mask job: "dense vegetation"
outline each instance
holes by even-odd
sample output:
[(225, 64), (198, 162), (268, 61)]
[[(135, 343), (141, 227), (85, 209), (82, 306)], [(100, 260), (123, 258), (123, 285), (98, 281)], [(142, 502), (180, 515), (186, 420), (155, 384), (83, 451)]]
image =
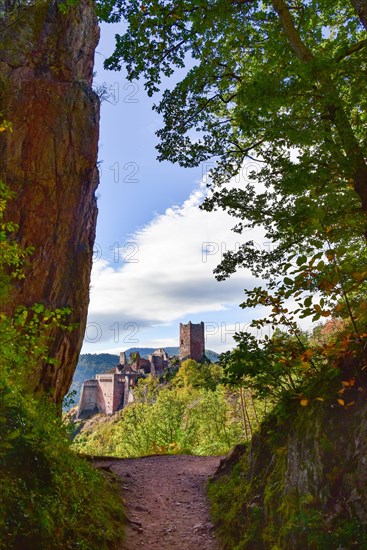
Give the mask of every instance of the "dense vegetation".
[[(109, 548), (112, 543), (121, 540), (122, 505), (117, 486), (113, 484), (73, 452), (70, 446), (70, 431), (64, 426), (56, 408), (45, 396), (34, 395), (27, 387), (40, 358), (47, 358), (48, 342), (47, 333), (49, 327), (57, 323), (68, 330), (68, 310), (47, 311), (41, 303), (28, 308), (19, 307), (13, 316), (0, 313), (0, 549), (82, 549)], [(30, 257), (32, 250), (21, 250), (11, 237), (16, 226), (3, 221), (4, 208), (11, 192), (0, 182), (0, 295), (4, 305), (14, 279), (22, 277), (22, 263)]]
[(152, 454), (176, 454), (219, 455), (227, 453), (237, 443), (249, 438), (253, 430), (258, 426), (263, 413), (263, 405), (254, 401), (250, 392), (242, 389), (230, 388), (222, 384), (222, 368), (213, 364), (199, 364), (192, 360), (186, 360), (168, 383), (160, 384), (158, 380), (151, 377), (141, 380), (134, 391), (136, 401), (110, 419), (103, 417), (88, 421), (74, 440), (74, 447), (81, 452), (96, 455), (109, 455), (123, 457), (135, 457)]
[(209, 484), (209, 495), (212, 505), (212, 514), (225, 549), (276, 548), (367, 548), (367, 533), (362, 505), (357, 513), (349, 493), (353, 490), (355, 502), (362, 502), (364, 490), (360, 484), (361, 469), (359, 465), (365, 453), (357, 448), (356, 439), (366, 433), (366, 373), (356, 376), (356, 365), (360, 359), (356, 353), (351, 353), (348, 323), (334, 320), (318, 326), (309, 337), (303, 333), (300, 339), (277, 331), (271, 339), (260, 344), (249, 335), (241, 335), (239, 347), (223, 356), (224, 370), (233, 383), (239, 383), (245, 372), (248, 386), (260, 400), (272, 395), (276, 405), (266, 416), (246, 452), (214, 482)]

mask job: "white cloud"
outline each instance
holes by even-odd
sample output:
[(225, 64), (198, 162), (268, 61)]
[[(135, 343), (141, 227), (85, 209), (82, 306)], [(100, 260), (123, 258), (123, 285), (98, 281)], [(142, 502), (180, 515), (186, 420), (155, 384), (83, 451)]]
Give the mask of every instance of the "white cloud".
[[(139, 328), (176, 322), (195, 314), (222, 312), (240, 303), (243, 298), (243, 290), (256, 284), (248, 269), (243, 269), (225, 282), (216, 282), (212, 271), (221, 260), (222, 253), (226, 250), (233, 250), (246, 238), (230, 230), (237, 222), (224, 211), (206, 212), (198, 208), (204, 197), (205, 185), (200, 185), (181, 206), (174, 206), (167, 209), (164, 214), (157, 215), (144, 227), (132, 236), (130, 245), (119, 250), (119, 258), (125, 261), (121, 264), (108, 263), (104, 258), (94, 262), (91, 285), (91, 298), (89, 311), (87, 341), (92, 342), (111, 340), (113, 330), (130, 330), (126, 323), (133, 323)], [(250, 235), (261, 246), (264, 237), (259, 231)], [(130, 347), (130, 339), (125, 347)]]
[[(206, 325), (206, 347), (221, 352), (234, 346), (233, 335), (235, 331), (248, 329), (250, 318), (266, 316), (266, 307), (245, 312), (237, 306), (244, 300), (243, 290), (260, 284), (247, 269), (241, 269), (225, 282), (217, 282), (212, 271), (217, 266), (225, 250), (235, 250), (238, 245), (248, 239), (252, 239), (261, 247), (267, 246), (261, 229), (240, 235), (231, 230), (237, 221), (224, 211), (206, 212), (199, 209), (205, 193), (206, 186), (200, 183), (182, 205), (169, 207), (163, 214), (157, 215), (144, 227), (135, 232), (126, 246), (117, 253), (118, 264), (102, 259), (94, 263), (91, 284), (91, 297), (84, 351), (98, 351), (116, 353), (130, 347), (157, 347), (178, 345), (178, 324), (192, 319), (203, 320)], [(310, 323), (303, 321), (300, 325), (307, 329)], [(236, 181), (234, 185), (241, 186), (242, 182)]]

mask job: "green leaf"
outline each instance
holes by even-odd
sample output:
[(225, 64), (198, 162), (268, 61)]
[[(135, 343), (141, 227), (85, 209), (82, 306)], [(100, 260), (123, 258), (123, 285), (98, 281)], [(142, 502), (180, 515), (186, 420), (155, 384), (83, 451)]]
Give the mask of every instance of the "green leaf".
[(307, 257), (303, 255), (297, 258), (296, 262), (298, 266), (303, 266), (307, 261)]

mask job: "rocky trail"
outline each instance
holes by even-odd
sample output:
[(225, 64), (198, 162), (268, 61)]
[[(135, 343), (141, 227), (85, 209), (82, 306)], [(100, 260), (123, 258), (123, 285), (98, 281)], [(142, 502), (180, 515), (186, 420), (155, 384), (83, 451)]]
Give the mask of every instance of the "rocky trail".
[(205, 491), (206, 482), (219, 466), (221, 457), (203, 457), (180, 455), (176, 456), (154, 456), (135, 459), (118, 459), (104, 460), (102, 464), (97, 462), (96, 465), (112, 471), (121, 478), (123, 495), (125, 502), (128, 521), (126, 528), (126, 536), (124, 544), (119, 550), (149, 549), (154, 550), (219, 550), (210, 520)]

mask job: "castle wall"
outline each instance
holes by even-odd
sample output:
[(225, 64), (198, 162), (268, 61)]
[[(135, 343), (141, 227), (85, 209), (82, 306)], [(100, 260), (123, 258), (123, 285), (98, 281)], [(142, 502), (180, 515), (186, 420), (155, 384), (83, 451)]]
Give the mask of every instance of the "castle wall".
[(112, 414), (113, 406), (113, 389), (114, 391), (113, 382), (113, 375), (103, 374), (95, 376), (96, 378), (101, 390), (101, 400), (100, 404), (101, 408), (101, 412), (108, 414)]
[(133, 389), (129, 389), (129, 391), (127, 395), (127, 400), (125, 404), (125, 406), (134, 402), (135, 400), (134, 394), (132, 390)]
[(125, 380), (124, 376), (118, 375), (120, 374), (115, 374), (114, 377), (114, 385), (113, 408), (113, 413), (123, 408), (124, 404), (124, 396)]
[(190, 324), (185, 325), (181, 323), (180, 324), (180, 357), (181, 359), (190, 355)]
[(152, 355), (150, 356), (151, 360), (151, 363), (154, 368), (156, 374), (162, 374), (162, 373), (164, 369), (164, 362), (162, 356)]
[(197, 361), (201, 360), (205, 352), (205, 342), (204, 327), (204, 323), (202, 322), (199, 324), (191, 324), (190, 354), (191, 358)]
[(101, 401), (99, 404), (101, 412), (108, 414), (113, 414), (117, 410), (123, 406), (124, 386), (124, 379), (123, 375), (117, 374), (101, 374), (96, 376), (96, 378), (101, 390)]
[(132, 367), (137, 371), (141, 369), (146, 373), (144, 374), (149, 374), (150, 372), (151, 365), (150, 361), (139, 356), (138, 361), (133, 364)]
[(100, 403), (99, 386), (97, 380), (86, 380), (83, 384), (81, 394), (77, 415), (77, 418), (80, 419), (85, 418), (94, 414), (100, 411)]

